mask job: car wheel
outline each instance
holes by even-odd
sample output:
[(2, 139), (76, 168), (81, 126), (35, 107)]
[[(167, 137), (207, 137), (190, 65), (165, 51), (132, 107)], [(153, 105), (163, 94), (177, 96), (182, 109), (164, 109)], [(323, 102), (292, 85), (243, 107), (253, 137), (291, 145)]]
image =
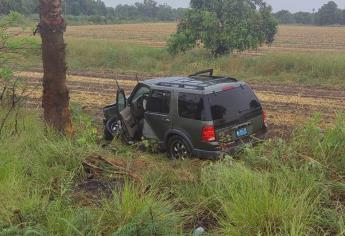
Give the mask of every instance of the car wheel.
[(112, 141), (114, 138), (114, 136), (110, 133), (106, 127), (104, 128), (104, 132), (103, 136), (104, 140), (108, 141)]
[(174, 136), (169, 140), (168, 145), (168, 154), (169, 158), (177, 160), (185, 160), (190, 158), (191, 156), (191, 151), (188, 144), (187, 143), (182, 137), (176, 136)]
[(113, 119), (108, 120), (105, 127), (104, 134), (104, 138), (109, 141), (113, 140), (113, 139), (118, 137), (121, 133), (122, 128), (121, 123), (120, 121), (115, 118), (111, 118)]

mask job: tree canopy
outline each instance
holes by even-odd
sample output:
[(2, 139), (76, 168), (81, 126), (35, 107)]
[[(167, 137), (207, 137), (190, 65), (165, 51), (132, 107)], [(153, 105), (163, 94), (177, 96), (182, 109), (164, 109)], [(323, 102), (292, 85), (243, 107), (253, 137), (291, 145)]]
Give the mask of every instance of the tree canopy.
[(331, 1), (326, 4), (322, 6), (316, 15), (316, 23), (319, 25), (326, 25), (341, 24), (345, 24), (345, 22), (343, 22), (341, 18), (342, 18), (341, 14), (342, 14), (341, 10), (340, 10), (335, 2)]
[(261, 0), (191, 0), (191, 9), (188, 10), (178, 25), (177, 33), (170, 38), (168, 43), (169, 51), (174, 54), (185, 51), (201, 44), (211, 52), (215, 56), (224, 54), (236, 50), (243, 51), (249, 49), (254, 49), (265, 43), (271, 44), (277, 31), (277, 23), (271, 13), (272, 11), (271, 7)]
[[(68, 0), (64, 2), (63, 10), (65, 15), (78, 16), (87, 16), (102, 17), (111, 21), (121, 20), (125, 21), (136, 20), (151, 20), (170, 21), (175, 20), (181, 17), (185, 11), (185, 9), (175, 9), (166, 4), (159, 4), (153, 0), (145, 0), (142, 2), (137, 2), (133, 5), (121, 4), (115, 8), (107, 7), (103, 1), (99, 0)], [(0, 15), (6, 15), (13, 11), (15, 11), (25, 15), (38, 14), (38, 0), (0, 0)]]
[(38, 0), (1, 0), (0, 3), (0, 15), (6, 15), (10, 13), (11, 11), (15, 11), (25, 15), (32, 14), (35, 12), (37, 12), (38, 6)]
[(345, 10), (339, 9), (337, 5), (334, 1), (330, 1), (322, 6), (317, 12), (309, 13), (311, 12), (303, 12), (291, 13), (285, 10), (281, 10), (273, 15), (278, 19), (279, 23), (286, 24), (307, 24), (312, 25), (310, 24), (317, 25), (334, 25), (336, 24), (341, 25), (345, 25)]
[[(95, 23), (112, 23), (120, 21), (173, 21), (182, 18), (187, 9), (180, 8), (176, 9), (166, 4), (159, 4), (154, 0), (139, 0), (134, 5), (120, 4), (114, 8), (106, 6), (102, 0), (65, 0), (63, 8), (65, 15), (68, 15), (67, 19), (74, 21), (85, 21)], [(334, 1), (330, 1), (323, 6), (318, 11), (308, 12), (302, 12), (292, 13), (286, 10), (281, 10), (274, 14), (279, 23), (284, 24), (332, 25), (334, 24), (345, 25), (345, 9), (339, 9), (337, 5)], [(6, 15), (13, 11), (19, 12), (24, 15), (38, 14), (38, 0), (0, 0), (0, 15)], [(192, 8), (196, 9), (203, 6), (203, 1), (195, 0), (191, 0)], [(208, 5), (213, 4), (214, 1), (206, 1)], [(219, 4), (223, 4), (221, 0)]]

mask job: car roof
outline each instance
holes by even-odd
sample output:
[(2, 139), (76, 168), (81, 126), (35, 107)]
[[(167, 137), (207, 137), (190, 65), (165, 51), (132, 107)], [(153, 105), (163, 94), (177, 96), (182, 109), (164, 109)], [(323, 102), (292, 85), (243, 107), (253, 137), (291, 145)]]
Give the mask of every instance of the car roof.
[(149, 80), (145, 80), (143, 83), (149, 86), (154, 89), (163, 89), (176, 90), (184, 92), (203, 93), (209, 93), (221, 91), (225, 88), (230, 86), (235, 87), (243, 86), (246, 83), (241, 82), (236, 79), (230, 77), (218, 76), (213, 76), (197, 75), (199, 76), (177, 77), (166, 77), (154, 78)]

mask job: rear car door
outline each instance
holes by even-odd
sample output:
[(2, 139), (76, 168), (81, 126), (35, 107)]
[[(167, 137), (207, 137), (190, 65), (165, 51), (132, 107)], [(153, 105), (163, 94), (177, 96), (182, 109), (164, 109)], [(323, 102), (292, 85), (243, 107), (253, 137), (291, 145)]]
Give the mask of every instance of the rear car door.
[(147, 100), (145, 112), (144, 127), (143, 134), (145, 138), (154, 139), (161, 141), (163, 141), (165, 135), (168, 130), (172, 128), (171, 109), (170, 110), (171, 104), (171, 92), (164, 90), (152, 90), (151, 94)]

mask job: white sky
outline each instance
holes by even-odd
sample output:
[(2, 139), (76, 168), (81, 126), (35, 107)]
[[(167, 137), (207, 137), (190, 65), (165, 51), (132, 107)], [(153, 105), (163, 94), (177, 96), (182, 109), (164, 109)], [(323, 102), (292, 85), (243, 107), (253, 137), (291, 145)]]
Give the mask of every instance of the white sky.
[[(266, 2), (272, 5), (274, 10), (274, 11), (278, 11), (282, 9), (286, 9), (293, 12), (302, 11), (307, 11), (311, 12), (314, 8), (317, 10), (324, 4), (328, 2), (330, 0), (266, 0)], [(166, 3), (174, 7), (188, 7), (190, 1), (188, 0), (155, 0), (159, 3)], [(139, 2), (143, 2), (143, 0), (104, 0), (105, 3), (109, 6), (115, 6), (119, 4), (132, 4), (139, 1)], [(345, 0), (333, 0), (338, 4), (339, 8), (345, 9)]]

